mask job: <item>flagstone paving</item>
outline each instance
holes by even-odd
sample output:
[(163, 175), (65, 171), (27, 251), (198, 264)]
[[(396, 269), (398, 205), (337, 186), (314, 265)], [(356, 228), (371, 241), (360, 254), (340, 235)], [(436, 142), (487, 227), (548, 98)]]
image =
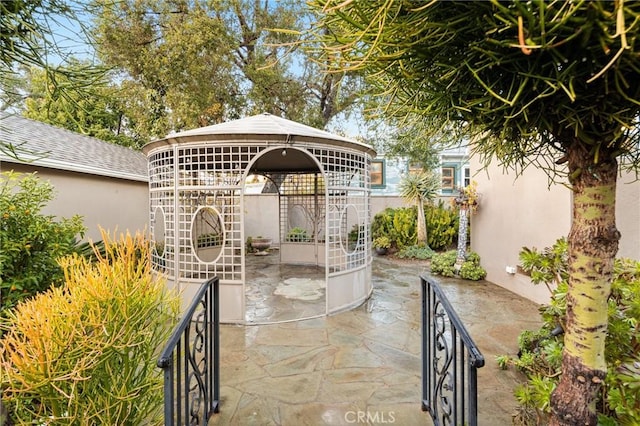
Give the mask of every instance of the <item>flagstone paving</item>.
[[(356, 309), (327, 317), (265, 325), (221, 325), (221, 411), (210, 420), (210, 425), (339, 425), (366, 424), (432, 425), (428, 413), (421, 411), (420, 311), (421, 307), (419, 274), (428, 274), (426, 264), (393, 260), (386, 257), (375, 257), (374, 264), (372, 298)], [(517, 372), (500, 370), (495, 361), (496, 355), (513, 354), (517, 349), (517, 336), (523, 329), (534, 329), (540, 325), (537, 305), (488, 282), (472, 282), (454, 279), (441, 279), (442, 287), (486, 359), (486, 365), (478, 371), (479, 425), (509, 425), (516, 406), (512, 389), (523, 379)]]

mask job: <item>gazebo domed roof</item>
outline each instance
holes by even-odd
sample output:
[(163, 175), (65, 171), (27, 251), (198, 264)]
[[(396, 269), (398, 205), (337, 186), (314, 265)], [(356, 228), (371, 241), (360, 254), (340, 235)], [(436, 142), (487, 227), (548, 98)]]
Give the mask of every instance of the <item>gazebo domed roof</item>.
[(208, 141), (214, 143), (226, 143), (234, 141), (244, 141), (260, 139), (265, 142), (278, 143), (291, 143), (307, 141), (325, 143), (329, 145), (348, 146), (375, 156), (375, 151), (371, 146), (346, 137), (337, 135), (309, 126), (266, 113), (213, 125), (189, 130), (171, 134), (164, 138), (153, 141), (143, 147), (145, 153), (156, 147), (164, 145)]

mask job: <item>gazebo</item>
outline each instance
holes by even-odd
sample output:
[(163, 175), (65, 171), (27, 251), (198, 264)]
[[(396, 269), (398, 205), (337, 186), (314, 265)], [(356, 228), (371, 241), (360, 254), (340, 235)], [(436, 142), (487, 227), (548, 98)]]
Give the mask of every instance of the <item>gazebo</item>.
[(263, 176), (263, 192), (278, 193), (278, 216), (273, 225), (278, 227), (280, 260), (282, 264), (315, 265), (324, 268), (326, 284), (326, 315), (353, 308), (364, 302), (371, 293), (371, 194), (370, 167), (375, 151), (368, 145), (265, 113), (233, 121), (177, 133), (149, 143), (142, 149), (148, 157), (150, 201), (150, 232), (154, 246), (152, 262), (155, 270), (166, 275), (169, 284), (182, 292), (185, 301), (189, 302), (202, 282), (217, 275), (220, 281), (221, 321), (245, 323), (245, 268), (246, 240), (244, 219), (247, 178), (252, 175)]

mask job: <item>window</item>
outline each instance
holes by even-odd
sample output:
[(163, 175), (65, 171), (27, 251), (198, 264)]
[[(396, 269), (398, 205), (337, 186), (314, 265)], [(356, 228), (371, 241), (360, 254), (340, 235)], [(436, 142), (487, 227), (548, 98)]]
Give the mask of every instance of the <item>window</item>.
[(441, 171), (442, 179), (442, 189), (449, 190), (453, 190), (455, 186), (455, 167), (442, 167)]
[(464, 170), (464, 187), (465, 187), (469, 186), (471, 182), (470, 173), (470, 169), (469, 167), (465, 167)]
[(385, 165), (384, 160), (372, 160), (370, 174), (372, 187), (384, 187), (385, 183), (384, 176), (384, 167)]

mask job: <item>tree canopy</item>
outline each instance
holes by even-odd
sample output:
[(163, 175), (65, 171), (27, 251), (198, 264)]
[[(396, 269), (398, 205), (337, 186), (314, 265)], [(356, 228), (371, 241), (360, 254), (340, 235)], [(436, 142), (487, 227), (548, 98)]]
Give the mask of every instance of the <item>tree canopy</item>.
[[(87, 53), (85, 46), (90, 44), (85, 24), (81, 17), (81, 13), (89, 13), (90, 7), (82, 2), (78, 3), (74, 0), (36, 0), (32, 1), (4, 0), (0, 3), (0, 86), (3, 92), (0, 101), (4, 110), (19, 103), (23, 96), (19, 82), (22, 78), (22, 72), (31, 67), (38, 67), (45, 71), (53, 89), (58, 91), (64, 96), (68, 90), (80, 91), (102, 76), (104, 69), (92, 63), (87, 63), (82, 67), (69, 67), (70, 61), (74, 61), (74, 55)], [(59, 78), (65, 78), (65, 84), (59, 84)]]
[[(50, 124), (120, 145), (139, 148), (146, 142), (135, 137), (127, 132), (123, 107), (123, 102), (117, 87), (111, 84), (106, 75), (81, 91), (72, 90), (63, 95), (53, 88), (45, 70), (36, 67), (32, 67), (27, 71), (23, 86), (26, 96), (23, 113), (25, 117)], [(61, 85), (69, 81), (62, 75), (58, 80)], [(89, 66), (78, 61), (76, 67), (84, 67)]]
[(637, 125), (640, 91), (637, 77), (640, 63), (635, 47), (640, 5), (636, 2), (553, 1), (528, 3), (523, 1), (441, 2), (406, 1), (402, 2), (362, 1), (344, 2), (319, 0), (313, 4), (326, 13), (318, 28), (329, 28), (329, 35), (317, 34), (325, 43), (325, 53), (333, 56), (337, 50), (345, 60), (337, 65), (342, 69), (365, 69), (380, 99), (387, 101), (378, 107), (391, 116), (413, 117), (430, 126), (433, 134), (444, 132), (459, 140), (464, 135), (474, 136), (475, 150), (486, 160), (496, 157), (505, 164), (520, 170), (532, 162), (557, 173), (556, 161), (561, 162), (567, 145), (576, 141), (585, 146), (594, 162), (608, 156), (623, 156), (626, 164), (637, 164), (639, 160)]
[(213, 124), (244, 115), (267, 112), (318, 127), (325, 127), (334, 116), (349, 109), (356, 101), (359, 88), (357, 75), (345, 73), (321, 74), (322, 63), (313, 61), (293, 43), (295, 35), (311, 23), (311, 15), (302, 3), (295, 1), (270, 1), (238, 0), (181, 2), (172, 0), (126, 0), (118, 2), (100, 2), (94, 32), (97, 42), (99, 56), (105, 64), (119, 71), (118, 83), (126, 100), (124, 108), (135, 128), (134, 133), (146, 138), (163, 137), (169, 132)]

